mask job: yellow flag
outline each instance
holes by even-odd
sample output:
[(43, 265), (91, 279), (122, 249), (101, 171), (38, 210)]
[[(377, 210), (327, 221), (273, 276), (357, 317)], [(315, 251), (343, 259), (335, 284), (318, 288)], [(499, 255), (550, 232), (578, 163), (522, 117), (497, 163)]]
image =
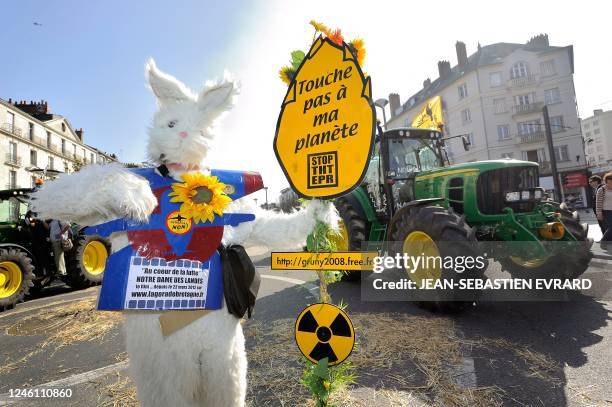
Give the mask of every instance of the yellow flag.
[(411, 127), (418, 128), (426, 128), (440, 130), (444, 123), (442, 109), (441, 96), (435, 96), (427, 101), (421, 112), (414, 118), (411, 124)]

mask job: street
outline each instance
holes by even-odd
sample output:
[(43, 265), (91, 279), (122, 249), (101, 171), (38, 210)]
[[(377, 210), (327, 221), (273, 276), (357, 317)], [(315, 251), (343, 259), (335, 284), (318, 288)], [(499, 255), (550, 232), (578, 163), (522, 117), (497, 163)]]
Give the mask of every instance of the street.
[[(359, 284), (342, 282), (330, 287), (332, 298), (349, 304), (347, 311), (355, 326), (357, 343), (350, 360), (355, 368), (358, 383), (338, 395), (341, 405), (395, 406), (400, 405), (517, 405), (574, 406), (609, 405), (612, 401), (609, 379), (612, 375), (612, 330), (609, 324), (612, 301), (597, 301), (579, 294), (576, 301), (560, 303), (493, 302), (480, 304), (458, 315), (447, 316), (429, 313), (410, 303), (396, 302), (361, 302)], [(0, 314), (1, 341), (0, 404), (112, 406), (137, 405), (136, 393), (127, 370), (129, 362), (124, 347), (120, 313), (93, 311), (98, 287), (72, 292), (60, 286), (51, 288), (48, 296), (21, 304), (13, 310)], [(302, 369), (299, 352), (293, 338), (293, 322), (305, 305), (315, 301), (315, 273), (303, 271), (270, 271), (268, 256), (254, 256), (263, 278), (254, 317), (244, 324), (249, 364), (248, 405), (296, 405), (307, 403), (307, 390), (298, 382)], [(71, 398), (43, 398), (22, 400), (10, 397), (12, 391), (26, 388), (72, 389)], [(595, 258), (585, 277), (610, 269), (612, 259)]]

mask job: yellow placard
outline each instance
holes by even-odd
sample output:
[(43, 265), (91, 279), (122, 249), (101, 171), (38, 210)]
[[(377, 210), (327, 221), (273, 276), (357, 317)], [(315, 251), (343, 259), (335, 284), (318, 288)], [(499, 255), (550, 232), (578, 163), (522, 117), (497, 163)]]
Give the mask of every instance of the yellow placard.
[(422, 109), (414, 118), (411, 124), (411, 127), (418, 128), (423, 128), (441, 130), (441, 127), (444, 125), (441, 96), (435, 96), (427, 101)]
[(329, 366), (337, 365), (347, 359), (353, 350), (355, 339), (355, 333), (354, 328), (347, 314), (339, 308), (331, 304), (318, 303), (309, 306), (302, 311), (296, 320), (295, 329), (295, 338), (299, 349), (306, 358), (315, 363), (327, 356)]
[(375, 112), (371, 97), (371, 79), (365, 77), (347, 45), (340, 46), (325, 38), (319, 37), (314, 43), (298, 69), (285, 97), (277, 124), (274, 146), (274, 150), (281, 166), (294, 191), (300, 196), (306, 198), (334, 198), (345, 194), (360, 184), (366, 169), (373, 144), (375, 129)]

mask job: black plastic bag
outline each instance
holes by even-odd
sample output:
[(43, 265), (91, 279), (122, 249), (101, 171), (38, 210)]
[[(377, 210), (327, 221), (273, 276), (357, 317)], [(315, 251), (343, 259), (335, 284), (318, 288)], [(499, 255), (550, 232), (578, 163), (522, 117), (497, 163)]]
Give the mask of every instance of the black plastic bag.
[(220, 246), (218, 249), (221, 257), (223, 281), (224, 296), (227, 308), (229, 312), (239, 318), (242, 318), (247, 312), (250, 319), (255, 304), (261, 280), (259, 273), (243, 247), (239, 245), (232, 245), (230, 246)]

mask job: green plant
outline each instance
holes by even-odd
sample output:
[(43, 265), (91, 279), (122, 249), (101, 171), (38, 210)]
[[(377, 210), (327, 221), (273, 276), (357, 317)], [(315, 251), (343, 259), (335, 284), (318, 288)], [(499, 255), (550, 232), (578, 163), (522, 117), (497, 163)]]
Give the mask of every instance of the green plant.
[(332, 394), (350, 384), (355, 383), (355, 375), (351, 373), (352, 367), (350, 361), (339, 365), (330, 367), (328, 364), (328, 358), (323, 358), (315, 365), (306, 359), (303, 360), (306, 366), (301, 382), (309, 388), (315, 402), (315, 407), (331, 407), (335, 406), (329, 402)]

